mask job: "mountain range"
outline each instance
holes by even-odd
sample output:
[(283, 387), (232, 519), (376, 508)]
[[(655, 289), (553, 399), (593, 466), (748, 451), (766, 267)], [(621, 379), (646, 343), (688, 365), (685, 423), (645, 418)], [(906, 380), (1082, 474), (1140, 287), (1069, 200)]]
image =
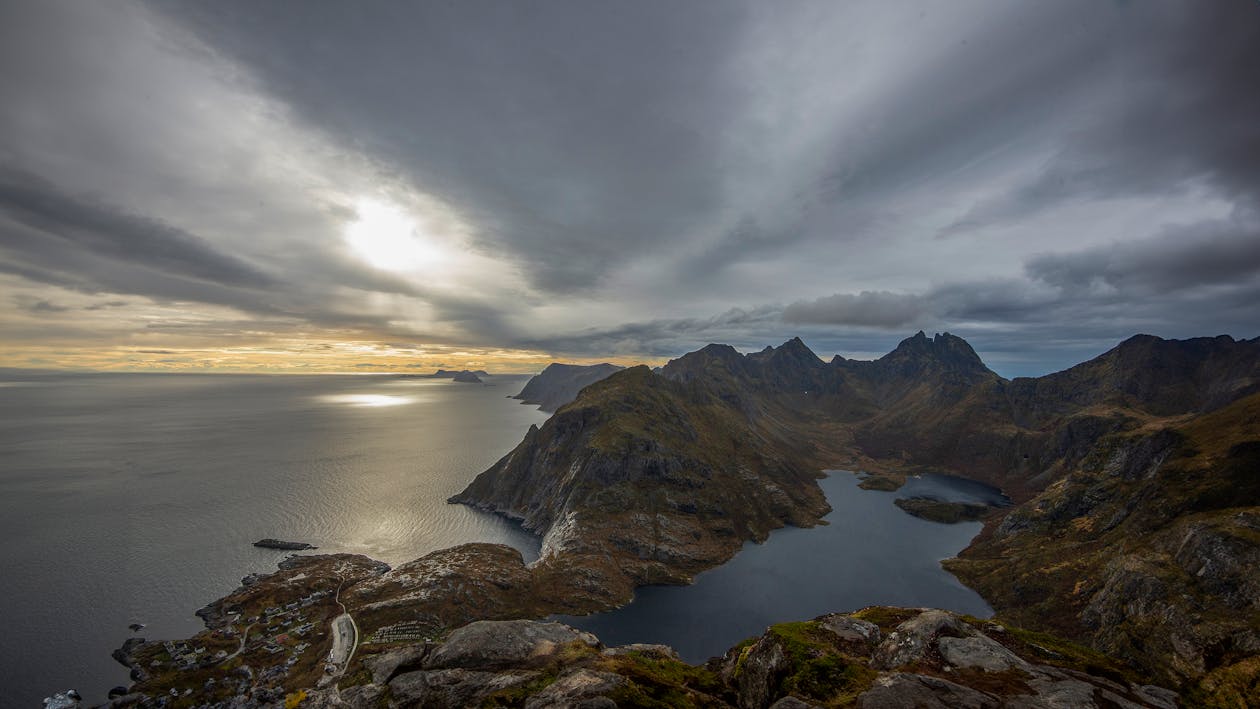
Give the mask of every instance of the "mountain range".
[(982, 534), (946, 567), (980, 592), (1003, 616), (1089, 644), (1176, 686), (1257, 677), (1260, 634), (1260, 453), (1260, 339), (1237, 341), (1227, 336), (1172, 341), (1140, 334), (1088, 362), (1044, 377), (1004, 379), (988, 368), (967, 342), (953, 335), (916, 333), (879, 360), (819, 359), (799, 338), (750, 354), (713, 344), (669, 362), (657, 372), (635, 366), (590, 385), (452, 500), (499, 512), (544, 537), (543, 567), (579, 567), (622, 601), (634, 585), (687, 582), (693, 574), (729, 559), (746, 539), (760, 540), (782, 525), (811, 526), (829, 509), (815, 481), (825, 468), (873, 472), (867, 483), (896, 486), (909, 472), (946, 472), (1000, 487), (1015, 505), (992, 513)]

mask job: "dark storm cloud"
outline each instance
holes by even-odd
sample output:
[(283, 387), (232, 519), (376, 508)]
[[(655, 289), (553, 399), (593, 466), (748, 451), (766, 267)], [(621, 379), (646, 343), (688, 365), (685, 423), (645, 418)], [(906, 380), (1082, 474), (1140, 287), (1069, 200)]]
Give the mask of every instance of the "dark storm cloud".
[(1035, 258), (1027, 264), (1026, 271), (1032, 278), (1064, 289), (1085, 289), (1101, 284), (1135, 296), (1179, 291), (1190, 288), (1228, 288), (1253, 283), (1260, 274), (1260, 212), (1242, 211), (1230, 219), (1168, 229), (1158, 237), (1139, 241), (1116, 243), (1067, 254), (1046, 255)]
[(760, 342), (767, 327), (774, 328), (782, 308), (775, 306), (763, 306), (750, 309), (734, 309), (711, 318), (665, 318), (625, 324), (610, 328), (590, 328), (575, 333), (519, 339), (513, 345), (565, 355), (597, 356), (602, 355), (646, 355), (654, 357), (674, 356), (716, 341), (743, 347)]
[(69, 307), (64, 306), (53, 303), (47, 300), (34, 298), (30, 296), (20, 295), (13, 297), (13, 301), (18, 308), (27, 312), (39, 314), (44, 313), (59, 313), (69, 311)]
[(1255, 91), (1255, 77), (1260, 69), (1260, 6), (1245, 0), (1228, 0), (1214, 3), (1162, 2), (1132, 6), (1124, 22), (1111, 27), (1103, 38), (1107, 51), (1092, 68), (1097, 85), (1090, 103), (1095, 113), (1032, 179), (1005, 194), (980, 204), (945, 233), (953, 233), (996, 223), (1014, 221), (1058, 203), (1083, 197), (1167, 194), (1209, 184), (1230, 198), (1253, 203), (1260, 194), (1260, 92)]
[(925, 312), (925, 304), (922, 296), (881, 291), (864, 291), (857, 294), (836, 294), (811, 301), (796, 302), (788, 306), (781, 315), (785, 322), (800, 324), (835, 324), (867, 326), (899, 327), (914, 321)]
[(220, 253), (202, 239), (159, 221), (128, 213), (107, 204), (64, 193), (39, 176), (19, 171), (0, 169), (0, 213), (17, 223), (24, 224), (43, 237), (37, 241), (6, 238), (4, 243), (51, 252), (74, 250), (83, 251), (108, 259), (153, 269), (174, 275), (203, 280), (224, 285), (258, 288), (272, 285), (272, 278), (232, 256)]
[(130, 303), (127, 301), (116, 300), (93, 304), (85, 307), (84, 310), (93, 311), (103, 310), (111, 308), (119, 308), (126, 307)]
[(708, 171), (720, 161), (720, 131), (714, 129), (714, 108), (731, 103), (724, 95), (737, 89), (720, 72), (728, 42), (744, 14), (737, 6), (709, 3), (537, 3), (308, 4), (296, 15), (288, 5), (251, 3), (154, 3), (198, 31), (213, 45), (250, 65), (272, 92), (299, 107), (304, 117), (374, 154), (473, 216), (484, 227), (484, 248), (507, 249), (528, 264), (536, 285), (555, 292), (589, 287), (620, 258), (677, 236), (717, 205), (719, 184)]

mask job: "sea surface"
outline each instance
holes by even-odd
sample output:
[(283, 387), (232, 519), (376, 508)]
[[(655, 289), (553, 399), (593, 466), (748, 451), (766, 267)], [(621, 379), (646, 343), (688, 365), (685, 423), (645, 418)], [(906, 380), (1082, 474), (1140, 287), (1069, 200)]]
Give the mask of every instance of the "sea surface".
[(699, 574), (691, 586), (654, 586), (637, 589), (633, 602), (617, 610), (584, 617), (556, 616), (557, 620), (593, 632), (607, 645), (657, 643), (671, 646), (687, 661), (696, 665), (779, 622), (811, 619), (824, 613), (853, 611), (872, 605), (941, 608), (988, 618), (993, 612), (980, 596), (941, 568), (940, 560), (954, 556), (981, 530), (981, 522), (942, 524), (913, 517), (892, 504), (897, 497), (930, 497), (938, 500), (1006, 505), (1010, 501), (995, 488), (952, 476), (929, 474), (911, 478), (896, 493), (859, 489), (859, 477), (843, 471), (830, 471), (830, 477), (819, 482), (833, 510), (823, 518), (829, 524), (808, 528), (786, 528), (774, 531), (764, 544), (749, 543), (727, 564)]
[(472, 541), (506, 542), (536, 559), (540, 541), (498, 517), (444, 502), (518, 443), (530, 425), (543, 422), (547, 415), (505, 397), (517, 393), (528, 377), (494, 376), (484, 386), (440, 380), (359, 375), (344, 376), (144, 374), (38, 375), (0, 372), (0, 596), (4, 603), (0, 641), (0, 707), (36, 707), (53, 692), (75, 687), (91, 703), (103, 701), (110, 686), (128, 684), (127, 671), (109, 656), (130, 634), (129, 623), (144, 623), (143, 637), (185, 637), (203, 628), (194, 610), (234, 589), (247, 573), (272, 571), (288, 552), (254, 548), (251, 542), (267, 537), (310, 542), (325, 552), (355, 552), (397, 565), (438, 549)]

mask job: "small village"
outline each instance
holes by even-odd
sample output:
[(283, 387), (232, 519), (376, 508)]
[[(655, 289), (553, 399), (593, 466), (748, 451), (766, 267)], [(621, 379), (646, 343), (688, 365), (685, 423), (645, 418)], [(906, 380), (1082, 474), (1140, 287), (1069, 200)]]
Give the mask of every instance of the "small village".
[(191, 676), (206, 675), (198, 693), (196, 685), (168, 691), (168, 696), (156, 698), (163, 706), (178, 705), (178, 699), (202, 693), (231, 695), (261, 684), (281, 688), (294, 672), (318, 666), (322, 658), (308, 652), (312, 647), (322, 645), (326, 637), (327, 608), (318, 607), (333, 595), (333, 590), (316, 590), (291, 602), (264, 607), (259, 613), (246, 616), (241, 609), (228, 611), (229, 622), (222, 627), (207, 631), (189, 640), (163, 642), (144, 664), (149, 673), (155, 675), (176, 672)]

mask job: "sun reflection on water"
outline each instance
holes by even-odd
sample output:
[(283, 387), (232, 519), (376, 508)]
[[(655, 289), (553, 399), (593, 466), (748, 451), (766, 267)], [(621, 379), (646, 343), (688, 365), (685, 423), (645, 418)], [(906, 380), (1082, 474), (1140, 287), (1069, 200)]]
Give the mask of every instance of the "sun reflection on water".
[(414, 402), (414, 397), (405, 396), (374, 394), (340, 394), (319, 397), (321, 401), (357, 407), (387, 407), (408, 404)]

